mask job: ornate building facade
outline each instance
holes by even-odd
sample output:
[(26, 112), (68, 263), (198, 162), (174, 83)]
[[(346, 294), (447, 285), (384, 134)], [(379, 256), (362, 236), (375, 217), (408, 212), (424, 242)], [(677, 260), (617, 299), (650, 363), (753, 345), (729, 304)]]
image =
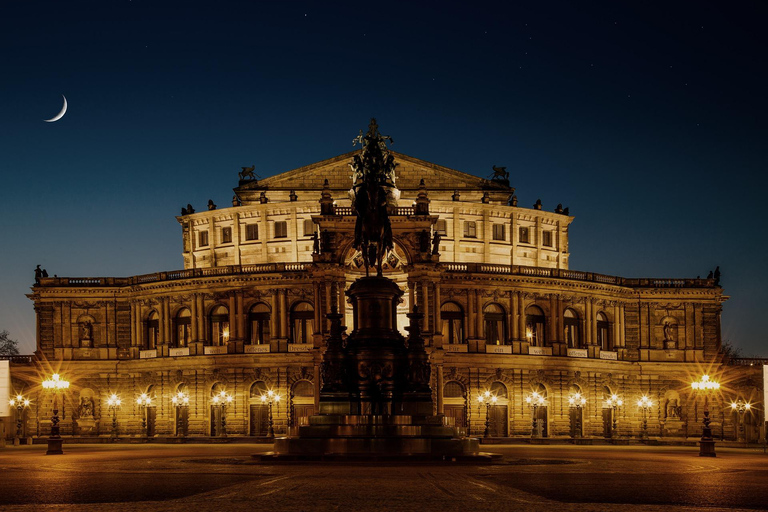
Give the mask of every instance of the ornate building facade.
[[(720, 316), (725, 296), (716, 279), (637, 279), (570, 270), (568, 238), (572, 218), (565, 207), (546, 212), (539, 201), (527, 208), (519, 205), (504, 169), (494, 168), (494, 178), (484, 179), (394, 152), (398, 166), (390, 218), (395, 248), (387, 257), (384, 271), (405, 293), (397, 314), (400, 329), (407, 325), (405, 315), (416, 305), (424, 315), (422, 329), (430, 356), (435, 409), (475, 435), (556, 437), (567, 436), (593, 438), (698, 437), (704, 398), (693, 395), (690, 383), (706, 372), (723, 383), (722, 393), (709, 397), (715, 435), (757, 440), (761, 412), (758, 367), (727, 366), (721, 353)], [(51, 402), (40, 387), (41, 377), (57, 371), (73, 382), (60, 413), (62, 433), (80, 436), (118, 435), (125, 436), (267, 436), (271, 417), (278, 436), (301, 424), (316, 410), (320, 386), (320, 366), (329, 324), (326, 315), (335, 309), (351, 322), (344, 291), (365, 272), (361, 256), (352, 247), (355, 220), (350, 203), (350, 164), (356, 153), (350, 153), (260, 180), (244, 167), (231, 206), (196, 211), (189, 205), (178, 218), (183, 240), (184, 269), (129, 277), (39, 277), (30, 294), (37, 316), (37, 353), (12, 365), (12, 388), (33, 398), (22, 422), (25, 436), (46, 436), (50, 430)], [(737, 398), (754, 403), (753, 414), (740, 416), (727, 405)], [(487, 390), (497, 398), (491, 407), (479, 403), (476, 397)], [(271, 410), (262, 398), (270, 390), (282, 397)], [(107, 400), (113, 392), (122, 398), (120, 409), (109, 410)], [(233, 398), (223, 407), (211, 400), (223, 390)], [(651, 406), (645, 410), (635, 404), (641, 396), (651, 397)], [(190, 398), (187, 405), (172, 402), (180, 391)], [(615, 394), (624, 402), (615, 408), (606, 401)], [(135, 403), (142, 393), (151, 398), (147, 407)], [(533, 392), (543, 399), (541, 406), (531, 407)]]

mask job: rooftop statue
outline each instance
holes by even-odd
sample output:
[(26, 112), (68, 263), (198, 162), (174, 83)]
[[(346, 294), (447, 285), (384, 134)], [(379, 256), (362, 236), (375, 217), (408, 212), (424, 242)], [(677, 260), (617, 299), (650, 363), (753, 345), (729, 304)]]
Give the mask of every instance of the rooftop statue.
[(375, 119), (371, 119), (367, 133), (363, 136), (362, 132), (353, 140), (353, 144), (362, 144), (362, 151), (360, 155), (355, 155), (350, 166), (353, 172), (352, 207), (357, 216), (353, 246), (362, 253), (367, 275), (371, 266), (376, 266), (378, 276), (382, 276), (382, 263), (388, 252), (393, 249), (392, 233), (388, 212), (388, 208), (393, 201), (391, 192), (395, 187), (395, 167), (394, 156), (389, 153), (386, 141), (392, 142), (391, 137), (380, 135)]
[(255, 173), (255, 164), (250, 167), (241, 167), (242, 170), (238, 173), (239, 177), (241, 181), (249, 179), (251, 180), (255, 180), (259, 177)]

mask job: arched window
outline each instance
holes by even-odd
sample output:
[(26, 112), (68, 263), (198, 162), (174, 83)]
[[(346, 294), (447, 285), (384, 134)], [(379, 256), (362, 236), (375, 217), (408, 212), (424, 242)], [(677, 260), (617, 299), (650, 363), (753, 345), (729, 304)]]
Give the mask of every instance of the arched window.
[(506, 341), (506, 317), (503, 308), (497, 304), (490, 304), (485, 307), (483, 312), (484, 316), (485, 338), (486, 344), (493, 345), (504, 345)]
[(150, 350), (157, 348), (159, 333), (159, 314), (153, 310), (146, 319), (146, 328), (145, 349)]
[(546, 322), (546, 318), (542, 310), (538, 306), (532, 305), (526, 308), (526, 331), (525, 333), (526, 339), (531, 346), (541, 347), (545, 346), (547, 341), (545, 328)]
[(211, 329), (211, 343), (215, 346), (220, 346), (226, 344), (229, 340), (230, 335), (229, 314), (228, 309), (222, 305), (217, 305), (211, 312), (209, 317)]
[(597, 343), (601, 350), (609, 351), (614, 349), (610, 334), (610, 324), (606, 315), (602, 312), (598, 312), (596, 317), (597, 321)]
[(446, 302), (441, 309), (442, 331), (444, 338), (449, 344), (464, 344), (464, 314), (462, 308), (457, 304), (453, 302)]
[(501, 382), (497, 381), (493, 382), (490, 389), (491, 393), (501, 399), (505, 399), (508, 398), (508, 393), (506, 385)]
[(308, 381), (304, 380), (300, 380), (294, 384), (293, 389), (293, 397), (314, 397), (314, 387), (312, 383)]
[(568, 348), (582, 348), (579, 321), (577, 313), (571, 308), (565, 310), (564, 315), (564, 340), (566, 343)]
[(464, 398), (464, 389), (462, 384), (456, 381), (451, 381), (446, 383), (444, 387), (444, 398)]
[(260, 380), (253, 383), (250, 388), (250, 398), (255, 399), (259, 399), (260, 401), (261, 396), (266, 394), (268, 390), (266, 383)]
[(191, 336), (191, 311), (187, 308), (182, 308), (177, 314), (175, 320), (175, 341), (174, 339), (175, 346), (180, 348), (188, 346)]
[(291, 314), (291, 343), (311, 343), (314, 331), (314, 308), (309, 302), (299, 302), (292, 307)]
[(265, 303), (258, 303), (252, 306), (248, 314), (249, 343), (255, 345), (268, 344), (270, 340), (270, 309)]

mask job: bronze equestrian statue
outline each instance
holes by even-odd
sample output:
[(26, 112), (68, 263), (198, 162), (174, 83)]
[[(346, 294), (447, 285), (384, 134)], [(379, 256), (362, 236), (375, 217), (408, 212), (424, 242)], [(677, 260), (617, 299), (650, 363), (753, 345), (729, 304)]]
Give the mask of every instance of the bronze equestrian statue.
[(394, 170), (397, 165), (387, 149), (386, 140), (392, 142), (391, 137), (380, 135), (375, 119), (371, 119), (367, 134), (363, 136), (362, 132), (353, 142), (363, 144), (362, 154), (354, 157), (351, 166), (353, 173), (353, 196), (352, 207), (357, 216), (353, 247), (361, 252), (368, 277), (370, 266), (376, 266), (378, 276), (382, 276), (382, 264), (389, 251), (393, 249), (392, 231), (388, 213), (388, 208), (390, 200), (388, 190), (394, 187)]

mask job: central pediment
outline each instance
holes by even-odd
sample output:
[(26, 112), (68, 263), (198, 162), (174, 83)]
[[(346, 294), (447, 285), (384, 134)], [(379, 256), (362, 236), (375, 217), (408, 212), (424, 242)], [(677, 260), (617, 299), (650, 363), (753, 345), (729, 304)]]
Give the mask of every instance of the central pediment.
[[(272, 190), (279, 191), (296, 191), (321, 190), (326, 179), (332, 191), (337, 192), (348, 191), (352, 184), (352, 172), (349, 165), (354, 155), (359, 154), (358, 150), (252, 182), (241, 182), (241, 186), (234, 190), (240, 197), (252, 195), (256, 191)], [(469, 191), (488, 190), (503, 191), (511, 194), (513, 190), (505, 185), (453, 169), (435, 164), (389, 150), (398, 165), (395, 172), (397, 188), (403, 191), (418, 191), (420, 181), (424, 179), (428, 191)]]

